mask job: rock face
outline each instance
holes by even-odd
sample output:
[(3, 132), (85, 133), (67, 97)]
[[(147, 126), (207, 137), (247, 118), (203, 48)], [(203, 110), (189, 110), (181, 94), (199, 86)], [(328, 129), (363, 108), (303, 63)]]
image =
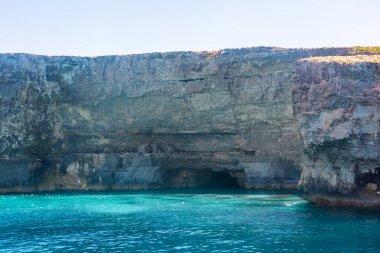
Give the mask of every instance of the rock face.
[[(199, 187), (296, 188), (303, 167), (301, 186), (304, 192), (337, 192), (345, 194), (353, 191), (354, 174), (372, 178), (378, 165), (379, 154), (378, 123), (378, 89), (376, 85), (378, 65), (367, 63), (350, 65), (304, 61), (298, 64), (298, 74), (295, 80), (296, 60), (312, 56), (350, 55), (353, 51), (349, 48), (331, 49), (299, 49), (252, 48), (207, 52), (158, 53), (126, 56), (82, 57), (52, 57), (21, 54), (0, 54), (0, 192), (18, 192), (68, 190), (139, 189)], [(359, 172), (353, 172), (343, 163), (356, 164)], [(333, 150), (340, 160), (332, 161), (329, 155)], [(326, 181), (321, 168), (331, 171)], [(330, 184), (331, 176), (336, 174), (336, 184)], [(359, 163), (352, 163), (345, 157), (354, 157)], [(295, 102), (293, 111), (292, 89), (295, 84), (297, 88), (293, 92)], [(373, 187), (366, 182), (363, 189)], [(322, 102), (315, 102), (319, 94)], [(343, 152), (335, 147), (345, 147)], [(328, 85), (330, 79), (335, 86)], [(318, 90), (318, 84), (325, 89)]]
[(339, 54), (345, 50), (285, 50), (269, 48), (249, 49), (194, 53), (186, 52), (88, 58), (72, 57), (50, 57), (19, 54), (5, 54), (0, 56), (0, 86), (1, 92), (0, 131), (0, 186), (1, 192), (18, 191), (36, 191), (66, 189), (122, 189), (202, 186), (208, 182), (214, 172), (223, 172), (236, 179), (242, 188), (271, 187), (278, 188), (295, 187), (299, 178), (302, 146), (291, 104), (291, 87), (295, 60), (311, 55), (328, 55), (332, 51)]
[(296, 83), (293, 87), (293, 94), (294, 110), (299, 123), (304, 146), (304, 159), (303, 170), (299, 186), (305, 197), (317, 203), (328, 205), (346, 205), (367, 206), (380, 205), (380, 56), (323, 57), (310, 58), (297, 62)]

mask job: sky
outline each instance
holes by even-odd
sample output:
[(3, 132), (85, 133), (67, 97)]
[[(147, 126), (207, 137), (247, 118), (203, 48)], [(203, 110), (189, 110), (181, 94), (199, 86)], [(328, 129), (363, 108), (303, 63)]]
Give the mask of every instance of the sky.
[(371, 46), (380, 46), (380, 0), (0, 0), (0, 53), (13, 53), (18, 52), (49, 55), (69, 55), (90, 56), (175, 51), (196, 51), (261, 46), (294, 47), (310, 47)]

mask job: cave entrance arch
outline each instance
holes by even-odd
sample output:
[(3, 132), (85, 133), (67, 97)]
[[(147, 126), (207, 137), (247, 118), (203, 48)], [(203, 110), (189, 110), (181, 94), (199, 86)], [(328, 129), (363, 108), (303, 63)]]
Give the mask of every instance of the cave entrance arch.
[(163, 179), (165, 188), (187, 188), (210, 189), (244, 189), (244, 180), (245, 176), (244, 172), (231, 172), (224, 170), (200, 169), (171, 169), (163, 172)]
[(197, 188), (218, 189), (239, 189), (240, 187), (238, 180), (236, 177), (232, 177), (228, 172), (224, 171), (210, 171), (210, 172), (205, 182), (201, 183)]

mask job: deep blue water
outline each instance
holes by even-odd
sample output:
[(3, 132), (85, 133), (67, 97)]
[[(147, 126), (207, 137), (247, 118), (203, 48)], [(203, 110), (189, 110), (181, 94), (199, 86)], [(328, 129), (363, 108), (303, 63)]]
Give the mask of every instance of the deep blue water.
[(120, 192), (20, 195), (10, 195), (0, 196), (0, 252), (376, 252), (380, 252), (380, 210), (340, 209), (324, 208), (315, 206), (301, 199), (297, 195), (266, 191), (213, 191), (209, 192), (185, 191), (152, 191), (150, 192)]

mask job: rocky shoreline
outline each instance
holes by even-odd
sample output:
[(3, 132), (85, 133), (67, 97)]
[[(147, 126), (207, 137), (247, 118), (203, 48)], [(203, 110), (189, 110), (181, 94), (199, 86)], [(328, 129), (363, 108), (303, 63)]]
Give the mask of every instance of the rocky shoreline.
[(380, 86), (379, 56), (363, 51), (359, 53), (353, 48), (289, 49), (263, 47), (259, 48), (231, 49), (212, 52), (188, 52), (158, 53), (124, 56), (79, 57), (61, 56), (53, 57), (22, 54), (0, 54), (0, 184), (0, 193), (75, 190), (112, 190), (208, 187), (256, 189), (293, 189), (298, 187), (307, 199), (319, 204), (336, 205), (346, 204), (363, 206), (380, 205), (380, 197), (377, 193), (380, 169), (380, 103)]

